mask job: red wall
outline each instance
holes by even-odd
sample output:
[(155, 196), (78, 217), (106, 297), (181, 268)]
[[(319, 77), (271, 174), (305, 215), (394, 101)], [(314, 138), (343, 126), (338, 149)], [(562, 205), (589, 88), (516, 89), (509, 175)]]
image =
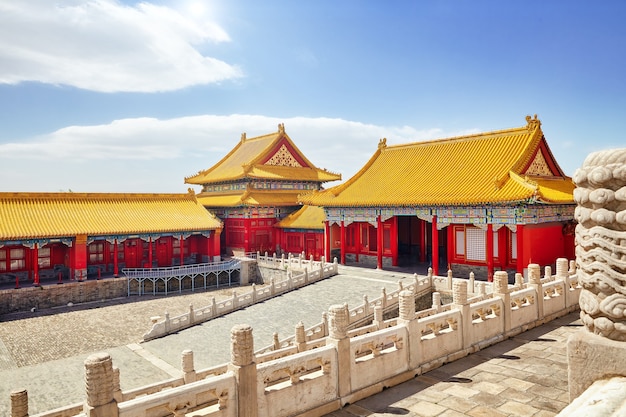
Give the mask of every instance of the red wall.
[(538, 264), (542, 266), (550, 265), (554, 264), (557, 258), (564, 257), (571, 259), (573, 248), (568, 247), (571, 245), (572, 239), (565, 239), (563, 232), (563, 225), (560, 223), (549, 223), (537, 225), (525, 225), (523, 234), (524, 244), (524, 248), (523, 252), (524, 260), (524, 268), (530, 263)]

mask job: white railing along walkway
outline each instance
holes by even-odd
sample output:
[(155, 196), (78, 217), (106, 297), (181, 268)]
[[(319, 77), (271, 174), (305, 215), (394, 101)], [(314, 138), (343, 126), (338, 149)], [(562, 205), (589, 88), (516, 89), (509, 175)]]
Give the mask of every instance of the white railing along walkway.
[[(185, 278), (190, 280), (192, 292), (199, 287), (205, 289), (220, 286), (219, 275), (224, 272), (228, 274), (228, 283), (223, 283), (222, 286), (232, 286), (232, 272), (240, 271), (241, 263), (239, 259), (234, 259), (228, 261), (197, 264), (171, 267), (147, 268), (126, 268), (122, 269), (123, 274), (128, 278), (128, 295), (134, 295), (131, 289), (134, 282), (137, 282), (137, 295), (142, 295), (146, 294), (145, 287), (146, 282), (152, 283), (152, 295), (159, 293), (157, 283), (163, 282), (164, 295), (167, 295), (169, 291), (169, 282), (175, 280), (178, 282), (178, 292), (182, 292), (182, 282)], [(207, 285), (207, 277), (213, 274), (216, 278), (215, 285)], [(202, 277), (202, 284), (197, 286), (195, 277)]]

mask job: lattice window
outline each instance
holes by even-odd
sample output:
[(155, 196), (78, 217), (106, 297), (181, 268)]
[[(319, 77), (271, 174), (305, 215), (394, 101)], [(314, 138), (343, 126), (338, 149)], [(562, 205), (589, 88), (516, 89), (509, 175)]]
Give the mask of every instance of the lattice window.
[(553, 175), (541, 151), (538, 151), (533, 161), (530, 165), (526, 172), (527, 175), (532, 175), (551, 176)]
[(284, 143), (279, 149), (264, 165), (284, 166), (297, 167), (303, 167), (295, 158), (287, 148)]
[(486, 261), (486, 234), (484, 230), (477, 228), (466, 228), (466, 259), (476, 261)]

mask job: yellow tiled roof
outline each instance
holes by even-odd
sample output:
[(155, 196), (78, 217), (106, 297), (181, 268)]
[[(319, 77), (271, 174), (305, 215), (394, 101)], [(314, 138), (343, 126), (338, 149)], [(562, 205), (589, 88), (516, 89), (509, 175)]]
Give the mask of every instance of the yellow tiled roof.
[(199, 194), (198, 199), (199, 203), (208, 208), (227, 207), (256, 206), (297, 206), (298, 196), (301, 190), (282, 190), (278, 191), (274, 190), (246, 190), (236, 194), (221, 194), (213, 193)]
[(222, 227), (221, 221), (211, 214), (198, 202), (194, 194), (133, 194), (111, 193), (0, 193), (0, 240), (12, 240), (74, 236), (84, 234), (93, 236), (102, 235), (157, 233), (212, 230)]
[(542, 144), (548, 152), (544, 157), (552, 157), (540, 127), (541, 123), (536, 118), (527, 117), (527, 126), (466, 136), (401, 145), (387, 146), (384, 139), (380, 141), (378, 149), (364, 167), (353, 177), (344, 183), (323, 191), (303, 194), (299, 197), (302, 203), (329, 207), (389, 206), (436, 205), (458, 205), (496, 203), (506, 203), (529, 200), (553, 203), (572, 203), (574, 186), (570, 178), (563, 175), (557, 163), (553, 161), (558, 171), (558, 176), (551, 178), (523, 175), (522, 171), (529, 165)]
[[(228, 154), (212, 167), (195, 175), (185, 178), (185, 183), (201, 185), (247, 178), (316, 181), (322, 182), (340, 180), (341, 175), (317, 168), (304, 156), (291, 140), (284, 130), (284, 126), (280, 124), (279, 132), (247, 139), (243, 133), (241, 140)], [(287, 143), (304, 165), (297, 167), (264, 164), (280, 143)]]
[(311, 206), (305, 205), (300, 209), (292, 213), (275, 225), (275, 227), (281, 228), (300, 229), (304, 229), (323, 230), (324, 228), (325, 215), (323, 207)]

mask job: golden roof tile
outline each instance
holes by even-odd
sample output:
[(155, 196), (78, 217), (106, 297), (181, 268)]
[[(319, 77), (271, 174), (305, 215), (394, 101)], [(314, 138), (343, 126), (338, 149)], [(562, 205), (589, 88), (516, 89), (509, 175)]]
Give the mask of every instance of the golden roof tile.
[(202, 185), (249, 178), (306, 181), (317, 181), (322, 182), (340, 180), (342, 175), (317, 168), (309, 161), (295, 145), (285, 132), (284, 125), (280, 123), (278, 132), (252, 138), (247, 138), (243, 133), (240, 141), (228, 154), (212, 167), (195, 175), (185, 178), (185, 183)]
[[(323, 191), (301, 194), (300, 203), (331, 207), (442, 205), (466, 205), (528, 201), (573, 203), (573, 184), (570, 178), (564, 175), (550, 152), (540, 127), (542, 122), (535, 118), (527, 117), (527, 125), (522, 127), (438, 140), (419, 142), (401, 145), (387, 146), (385, 138), (381, 140), (375, 153), (360, 171), (344, 183)], [(542, 177), (526, 176), (523, 173), (535, 158), (538, 152), (542, 152), (543, 159), (550, 160), (554, 176), (546, 178)]]
[(14, 240), (73, 236), (83, 234), (92, 236), (103, 235), (158, 233), (213, 230), (222, 227), (221, 221), (208, 212), (197, 200), (193, 193), (183, 194), (133, 194), (111, 193), (0, 193), (0, 240)]
[(311, 206), (305, 205), (300, 209), (290, 214), (275, 225), (275, 227), (282, 228), (297, 229), (320, 230), (324, 230), (325, 213), (323, 207)]

